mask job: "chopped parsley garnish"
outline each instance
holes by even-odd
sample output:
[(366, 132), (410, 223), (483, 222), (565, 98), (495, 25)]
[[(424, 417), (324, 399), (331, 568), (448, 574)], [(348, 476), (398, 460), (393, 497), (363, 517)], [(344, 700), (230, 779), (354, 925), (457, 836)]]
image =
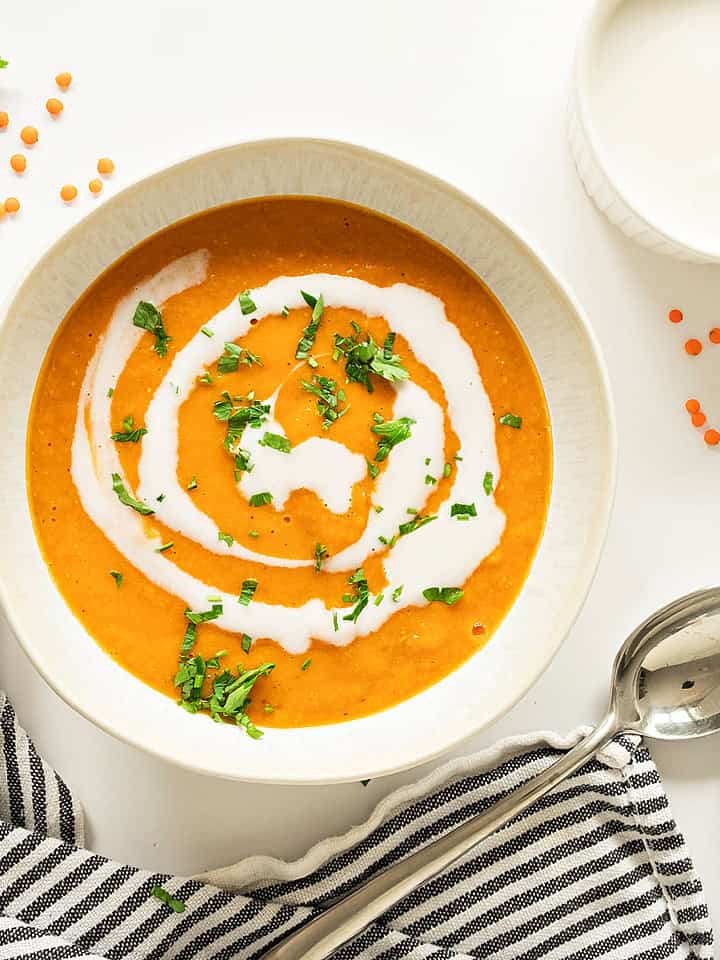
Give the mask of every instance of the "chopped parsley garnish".
[(140, 301), (133, 316), (133, 322), (134, 326), (141, 328), (155, 336), (156, 340), (153, 348), (160, 357), (166, 357), (168, 345), (171, 339), (166, 333), (160, 311), (151, 303), (144, 301)]
[(499, 418), (499, 423), (519, 430), (522, 426), (522, 417), (516, 415), (511, 413), (506, 413)]
[(307, 360), (314, 345), (317, 333), (324, 310), (324, 301), (322, 293), (316, 298), (307, 292), (301, 290), (301, 295), (305, 301), (312, 309), (311, 321), (304, 330), (301, 338), (297, 345), (295, 357), (300, 360)]
[(129, 494), (125, 487), (119, 474), (112, 473), (112, 488), (115, 493), (122, 504), (130, 507), (142, 515), (147, 516), (154, 514), (155, 511), (142, 502), (135, 499)]
[(108, 398), (112, 398), (114, 392), (114, 388), (113, 387), (109, 387), (107, 391), (107, 396)]
[(174, 541), (169, 541), (156, 548), (156, 552), (161, 553), (165, 552), (170, 549), (174, 546)]
[(375, 606), (378, 607), (380, 606), (384, 598), (384, 593), (382, 592), (377, 595), (376, 596), (374, 603)]
[(408, 521), (399, 525), (399, 533), (401, 536), (406, 535), (437, 519), (437, 515), (429, 516), (425, 516), (415, 515)]
[(339, 629), (338, 615), (336, 610), (333, 610), (332, 616), (333, 622), (333, 628), (336, 633)]
[(123, 575), (121, 572), (114, 570), (109, 571), (110, 575), (115, 581), (117, 587), (120, 588), (122, 584), (123, 580)]
[(243, 632), (241, 639), (241, 649), (246, 655), (249, 654), (252, 646), (252, 638), (247, 634)]
[(349, 405), (341, 408), (340, 404), (345, 402), (346, 396), (342, 389), (338, 390), (336, 380), (314, 374), (311, 383), (305, 380), (301, 381), (303, 389), (317, 397), (317, 412), (323, 419), (322, 428), (326, 430), (349, 410)]
[(238, 598), (238, 602), (243, 605), (248, 606), (254, 595), (258, 585), (258, 580), (251, 578), (246, 578), (242, 583), (240, 595)]
[(369, 600), (369, 592), (368, 583), (363, 570), (361, 566), (348, 579), (348, 583), (354, 587), (355, 595), (345, 595), (343, 598), (344, 602), (354, 602), (354, 607), (348, 614), (343, 617), (343, 621), (356, 622), (359, 616), (368, 604)]
[(264, 712), (269, 714), (274, 712), (275, 711), (275, 707), (268, 703), (265, 703), (263, 707)]
[(145, 427), (133, 428), (134, 419), (132, 415), (128, 415), (123, 421), (122, 426), (122, 431), (111, 433), (111, 440), (118, 442), (129, 442), (136, 443), (148, 432)]
[(282, 309), (281, 310), (281, 315), (283, 318), (287, 318), (289, 314), (289, 309), (287, 305), (284, 305)]
[(432, 485), (436, 483), (437, 482), (437, 478), (429, 474), (426, 474), (425, 479), (424, 481), (426, 485)]
[(447, 605), (453, 605), (462, 597), (464, 592), (462, 589), (454, 587), (430, 587), (423, 590), (423, 596), (429, 601), (434, 601), (441, 602)]
[(249, 530), (248, 532), (248, 536), (252, 538), (258, 538), (259, 536), (259, 532), (254, 530)]
[(444, 464), (443, 473), (443, 478), (449, 478), (451, 474), (452, 468), (451, 464), (450, 463), (446, 463)]
[(247, 315), (253, 312), (257, 309), (256, 305), (249, 295), (250, 291), (246, 290), (238, 295), (238, 301), (243, 315)]
[(218, 532), (218, 541), (224, 542), (228, 547), (232, 546), (234, 542), (234, 538), (231, 534), (219, 531)]
[(185, 616), (189, 623), (196, 626), (202, 623), (212, 621), (217, 619), (223, 614), (223, 606), (221, 602), (216, 602), (211, 604), (210, 609), (206, 611), (194, 612), (188, 609), (185, 612)]
[(226, 423), (226, 435), (223, 442), (226, 451), (233, 456), (237, 481), (239, 472), (252, 470), (249, 452), (239, 446), (245, 427), (260, 428), (270, 411), (270, 406), (251, 399), (249, 393), (246, 399), (247, 406), (235, 406), (232, 398), (226, 390), (213, 405), (213, 415), (220, 421)]
[(318, 542), (315, 546), (314, 553), (315, 572), (320, 572), (323, 561), (328, 555), (327, 547), (325, 545)]
[(493, 489), (494, 481), (493, 473), (489, 471), (485, 473), (483, 481), (483, 488), (485, 492), (488, 496), (492, 493)]
[(268, 447), (277, 451), (289, 454), (291, 450), (291, 444), (288, 438), (275, 433), (265, 432), (260, 441), (260, 446)]
[(198, 381), (203, 384), (209, 385), (215, 383), (210, 373), (207, 370), (203, 375), (198, 378)]
[(302, 671), (306, 671), (309, 667), (311, 664), (311, 658), (306, 658), (303, 663), (302, 662), (301, 669)]
[(378, 476), (379, 468), (374, 464), (370, 460), (366, 461), (369, 475), (373, 480)]
[(370, 430), (379, 437), (378, 448), (374, 458), (375, 462), (383, 462), (387, 457), (390, 450), (399, 443), (411, 437), (411, 427), (416, 421), (410, 418), (403, 417), (397, 420), (375, 423)]
[(174, 897), (163, 888), (156, 885), (151, 889), (151, 895), (163, 903), (176, 913), (181, 913), (185, 911), (186, 907), (184, 902)]
[(161, 503), (165, 500), (166, 496), (164, 493), (162, 493), (156, 497), (156, 501)]
[(376, 505), (374, 508), (376, 514), (380, 514), (384, 511), (384, 507), (380, 505)]
[(249, 505), (255, 507), (263, 506), (271, 503), (273, 499), (271, 492), (260, 492), (262, 493), (252, 494), (249, 500)]
[(195, 475), (193, 475), (190, 481), (187, 485), (186, 489), (189, 491), (196, 489), (198, 487), (198, 483), (197, 479)]
[(215, 333), (206, 326), (202, 326), (201, 329), (201, 333), (207, 337), (210, 338), (214, 337)]
[(462, 520), (477, 516), (477, 511), (474, 502), (469, 504), (458, 503), (454, 503), (451, 505), (450, 516)]
[(393, 602), (397, 603), (402, 593), (403, 589), (403, 585), (398, 586), (400, 587), (395, 588), (392, 592), (392, 598)]
[(218, 361), (218, 373), (223, 374), (236, 372), (241, 364), (249, 366), (256, 365), (263, 366), (263, 362), (259, 356), (242, 347), (232, 342), (226, 342), (224, 346), (224, 353)]
[(366, 333), (364, 340), (359, 340), (360, 329), (357, 324), (352, 324), (356, 336), (343, 336), (336, 333), (334, 339), (333, 359), (337, 361), (343, 356), (345, 360), (345, 369), (347, 380), (364, 384), (368, 392), (373, 392), (373, 386), (370, 378), (373, 374), (391, 382), (397, 382), (409, 379), (409, 372), (403, 367), (399, 356), (393, 353), (395, 335), (391, 333), (386, 337), (383, 348), (377, 345), (370, 334)]

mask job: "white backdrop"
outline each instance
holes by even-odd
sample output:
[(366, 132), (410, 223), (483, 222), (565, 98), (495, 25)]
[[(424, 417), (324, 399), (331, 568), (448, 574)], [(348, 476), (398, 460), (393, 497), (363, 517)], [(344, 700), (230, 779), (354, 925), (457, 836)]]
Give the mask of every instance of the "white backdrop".
[[(534, 689), (507, 717), (457, 752), (466, 752), (506, 735), (543, 727), (563, 731), (601, 716), (612, 656), (627, 631), (656, 607), (682, 593), (720, 580), (716, 531), (720, 528), (720, 449), (707, 450), (682, 409), (687, 396), (699, 396), (712, 424), (720, 428), (720, 347), (707, 347), (696, 361), (684, 356), (682, 340), (720, 324), (720, 269), (680, 264), (645, 252), (608, 225), (585, 197), (569, 156), (565, 134), (565, 111), (575, 43), (589, 0), (449, 0), (445, 3), (375, 0), (353, 7), (322, 0), (251, 3), (241, 0), (130, 0), (103, 8), (92, 0), (34, 1), (4, 5), (0, 19), (0, 55), (12, 62), (0, 75), (0, 109), (9, 110), (14, 126), (0, 134), (0, 196), (17, 195), (24, 204), (21, 216), (0, 222), (0, 300), (44, 247), (91, 207), (86, 186), (99, 156), (110, 155), (118, 166), (111, 190), (185, 155), (243, 139), (292, 134), (345, 138), (413, 162), (472, 194), (519, 229), (574, 290), (595, 326), (608, 362), (618, 411), (620, 454), (617, 500), (608, 542), (590, 598), (558, 657)], [(295, 858), (316, 840), (359, 821), (392, 787), (419, 776), (420, 770), (371, 783), (317, 788), (261, 787), (205, 779), (160, 763), (108, 738), (71, 711), (47, 689), (4, 628), (0, 645), (0, 681), (41, 751), (75, 788), (88, 813), (90, 845), (105, 854), (152, 868), (190, 873), (258, 852)], [(652, 747), (675, 811), (707, 888), (711, 909), (720, 918), (720, 763), (717, 740)], [(12, 174), (6, 159), (17, 150), (19, 127), (35, 122), (42, 136), (23, 179)], [(52, 77), (66, 68), (76, 77), (59, 124), (46, 116), (43, 101), (56, 93)], [(65, 181), (81, 187), (77, 204), (67, 209), (56, 195)], [(678, 328), (665, 320), (670, 306), (682, 307), (688, 321)]]

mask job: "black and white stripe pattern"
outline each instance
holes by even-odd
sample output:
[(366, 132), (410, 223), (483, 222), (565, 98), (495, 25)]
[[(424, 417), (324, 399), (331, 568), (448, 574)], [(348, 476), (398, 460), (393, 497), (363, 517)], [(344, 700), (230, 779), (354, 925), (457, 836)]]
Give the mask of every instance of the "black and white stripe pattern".
[[(322, 843), (294, 865), (259, 857), (198, 879), (174, 878), (125, 866), (83, 850), (82, 812), (65, 785), (39, 757), (0, 692), (0, 744), (4, 761), (0, 782), (0, 960), (60, 960), (66, 958), (123, 960), (252, 960), (327, 903), (379, 869), (403, 857), (474, 814), (547, 765), (574, 741), (545, 736), (505, 743), (477, 757), (454, 762), (384, 800), (367, 823), (340, 838)], [(621, 737), (599, 758), (440, 877), (398, 905), (385, 918), (337, 953), (338, 960), (469, 960), (474, 957), (501, 960), (660, 960), (664, 958), (711, 959), (713, 937), (702, 890), (672, 816), (657, 772), (643, 745)], [(177, 915), (150, 895), (157, 883), (186, 903), (186, 912)]]

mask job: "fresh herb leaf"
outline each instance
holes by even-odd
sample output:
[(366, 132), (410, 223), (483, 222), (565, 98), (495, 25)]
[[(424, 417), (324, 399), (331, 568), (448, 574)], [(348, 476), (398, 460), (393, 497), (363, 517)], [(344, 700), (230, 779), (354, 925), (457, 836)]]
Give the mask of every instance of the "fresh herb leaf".
[(281, 310), (281, 315), (283, 318), (287, 318), (289, 314), (289, 309), (287, 305), (284, 305), (282, 309)]
[(429, 601), (434, 601), (441, 602), (447, 605), (453, 605), (462, 597), (464, 592), (462, 589), (453, 587), (431, 587), (423, 590), (423, 596)]
[(197, 479), (195, 475), (193, 475), (190, 481), (187, 485), (186, 489), (189, 491), (196, 489), (198, 487), (198, 483)]
[(339, 629), (338, 615), (336, 610), (333, 610), (332, 614), (333, 624), (333, 628), (336, 633)]
[(424, 481), (426, 485), (432, 485), (436, 483), (437, 482), (437, 478), (429, 474), (426, 474), (425, 479), (425, 481)]
[(267, 492), (252, 494), (249, 500), (249, 505), (255, 507), (263, 506), (271, 503), (273, 499), (272, 493)]
[(302, 662), (301, 669), (302, 671), (306, 671), (309, 667), (311, 664), (311, 658), (306, 658), (303, 663)]
[(122, 584), (123, 580), (123, 575), (121, 572), (114, 570), (110, 570), (110, 576), (115, 580), (117, 588), (120, 588)]
[(5, 59), (0, 59), (0, 69), (4, 69), (5, 68), (9, 65), (9, 61), (3, 60)]
[(403, 417), (396, 420), (376, 423), (371, 427), (371, 431), (379, 437), (378, 448), (374, 458), (375, 462), (381, 462), (386, 459), (391, 449), (399, 443), (411, 437), (411, 427), (416, 421), (410, 418)]
[(126, 489), (119, 474), (112, 473), (112, 488), (115, 493), (122, 504), (130, 507), (142, 515), (147, 516), (154, 514), (154, 510), (143, 503), (133, 498)]
[(152, 888), (151, 895), (163, 903), (176, 913), (181, 913), (185, 911), (186, 907), (184, 902), (174, 897), (163, 888), (157, 885)]
[(252, 578), (248, 578), (243, 581), (238, 602), (243, 605), (248, 606), (254, 595), (258, 585), (258, 581)]
[(189, 623), (196, 626), (199, 624), (212, 621), (217, 619), (223, 614), (223, 607), (222, 602), (216, 602), (211, 604), (210, 609), (206, 611), (194, 612), (188, 609), (185, 612), (185, 616)]
[(156, 552), (163, 553), (170, 549), (174, 546), (174, 541), (169, 541), (156, 548)]
[(243, 315), (247, 315), (253, 312), (257, 309), (256, 305), (249, 295), (250, 291), (247, 290), (239, 294), (238, 301)]
[(406, 535), (437, 519), (437, 515), (429, 516), (425, 516), (415, 515), (411, 520), (399, 525), (399, 533), (401, 536)]
[(492, 493), (493, 489), (494, 481), (493, 473), (489, 471), (485, 473), (483, 481), (483, 487), (484, 491), (488, 496)]
[(241, 649), (246, 655), (249, 654), (252, 646), (252, 638), (247, 634), (243, 632), (241, 639)]
[(454, 503), (451, 505), (450, 516), (460, 519), (473, 517), (477, 517), (477, 511), (474, 502), (469, 504), (458, 503)]
[(367, 463), (368, 473), (371, 478), (374, 479), (378, 476), (379, 468), (374, 464), (368, 460), (365, 462)]
[(291, 452), (291, 444), (288, 438), (274, 433), (265, 432), (260, 441), (260, 445), (266, 447), (288, 454)]
[(397, 382), (409, 379), (409, 373), (403, 366), (399, 356), (392, 352), (395, 337), (395, 333), (389, 333), (382, 348), (377, 345), (370, 334), (366, 333), (364, 340), (359, 340), (360, 332), (359, 325), (352, 323), (355, 336), (343, 336), (336, 333), (334, 339), (333, 359), (338, 360), (344, 356), (346, 377), (350, 381), (361, 383), (365, 386), (368, 392), (373, 392), (373, 386), (370, 378), (373, 374), (391, 382)]
[(248, 532), (248, 536), (252, 538), (257, 538), (260, 536), (259, 535), (258, 531), (253, 530), (249, 530)]
[(301, 338), (297, 345), (295, 357), (301, 360), (308, 358), (314, 345), (317, 333), (324, 310), (324, 301), (322, 293), (317, 298), (303, 291), (300, 292), (304, 300), (312, 309), (311, 321), (304, 330)]
[(166, 498), (166, 494), (162, 493), (156, 497), (156, 501), (162, 503)]
[(354, 602), (354, 607), (348, 614), (343, 617), (343, 621), (356, 622), (358, 618), (369, 602), (369, 592), (368, 583), (362, 567), (356, 570), (354, 574), (349, 577), (347, 582), (353, 586), (355, 592), (354, 596), (350, 596), (348, 601), (343, 602)]
[(323, 419), (322, 428), (326, 430), (349, 410), (349, 406), (340, 407), (340, 403), (346, 400), (343, 390), (338, 390), (336, 380), (313, 374), (312, 383), (305, 380), (301, 381), (303, 389), (317, 397), (317, 411)]
[(262, 366), (264, 365), (260, 357), (243, 347), (241, 347), (233, 342), (226, 342), (224, 345), (224, 353), (218, 361), (218, 374), (225, 374), (238, 371), (239, 365), (245, 365), (249, 366), (256, 365)]
[(203, 384), (209, 385), (215, 383), (212, 377), (207, 370), (203, 375), (198, 378), (198, 381)]
[(268, 703), (266, 703), (263, 708), (264, 712), (268, 714), (272, 713), (275, 711), (275, 707), (274, 707)]
[(499, 424), (506, 425), (515, 429), (520, 429), (522, 426), (522, 417), (516, 415), (511, 413), (506, 413), (499, 418)]
[(377, 595), (376, 596), (374, 603), (375, 606), (378, 607), (380, 606), (384, 598), (384, 593), (382, 592)]
[(218, 541), (223, 542), (230, 548), (234, 542), (234, 538), (231, 534), (219, 531), (218, 532)]
[(133, 316), (133, 325), (143, 329), (155, 336), (156, 340), (153, 348), (161, 358), (166, 356), (170, 339), (165, 330), (161, 313), (153, 304), (146, 301), (140, 301)]
[(137, 443), (148, 432), (146, 428), (142, 427), (133, 429), (134, 419), (132, 415), (128, 415), (122, 422), (123, 431), (111, 433), (111, 440), (118, 442), (128, 442)]
[(443, 470), (443, 478), (449, 478), (452, 471), (452, 467), (450, 463), (445, 463)]
[(114, 388), (113, 387), (109, 387), (107, 391), (107, 396), (108, 398), (112, 398), (114, 392)]
[(400, 587), (395, 588), (392, 592), (392, 598), (393, 602), (397, 603), (402, 593), (403, 589), (403, 585), (398, 586)]
[(320, 572), (323, 561), (328, 555), (327, 547), (325, 545), (318, 542), (315, 546), (314, 555), (315, 568), (316, 572)]
[(202, 326), (201, 329), (201, 333), (205, 335), (206, 337), (211, 338), (215, 336), (214, 332), (211, 330), (206, 326)]

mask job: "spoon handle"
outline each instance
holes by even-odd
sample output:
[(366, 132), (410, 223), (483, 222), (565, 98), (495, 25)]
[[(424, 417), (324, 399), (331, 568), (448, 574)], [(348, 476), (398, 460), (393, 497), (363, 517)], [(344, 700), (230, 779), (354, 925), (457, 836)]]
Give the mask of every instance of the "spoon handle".
[(326, 960), (345, 943), (360, 933), (372, 922), (413, 891), (447, 868), (479, 843), (526, 809), (587, 762), (621, 730), (612, 711), (588, 736), (549, 767), (484, 811), (418, 851), (374, 876), (262, 955), (261, 960)]

